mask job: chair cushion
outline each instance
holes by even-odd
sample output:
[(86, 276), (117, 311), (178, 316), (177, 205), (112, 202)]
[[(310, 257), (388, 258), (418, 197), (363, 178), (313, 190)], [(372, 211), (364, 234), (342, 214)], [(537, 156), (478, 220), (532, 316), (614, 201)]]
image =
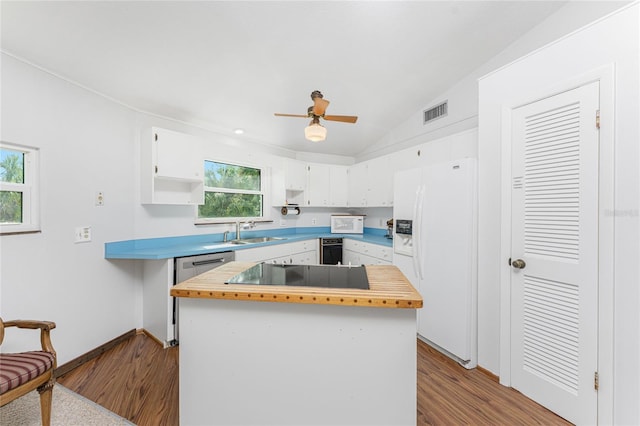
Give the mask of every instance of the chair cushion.
[(0, 354), (0, 395), (23, 384), (37, 377), (52, 368), (55, 356), (51, 353), (43, 351), (31, 351), (33, 352), (13, 353), (9, 354), (5, 353)]

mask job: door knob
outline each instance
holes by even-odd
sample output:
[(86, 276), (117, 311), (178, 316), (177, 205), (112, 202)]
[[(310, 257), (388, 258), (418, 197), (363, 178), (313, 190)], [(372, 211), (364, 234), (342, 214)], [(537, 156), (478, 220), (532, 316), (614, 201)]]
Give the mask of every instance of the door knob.
[(525, 261), (521, 259), (517, 259), (513, 261), (512, 262), (512, 267), (516, 269), (524, 269), (526, 265)]

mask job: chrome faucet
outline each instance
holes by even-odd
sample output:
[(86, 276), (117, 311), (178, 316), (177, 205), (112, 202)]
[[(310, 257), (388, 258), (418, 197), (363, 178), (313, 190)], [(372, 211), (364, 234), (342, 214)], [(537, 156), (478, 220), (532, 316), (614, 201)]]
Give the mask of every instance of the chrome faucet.
[(224, 231), (223, 236), (223, 242), (227, 242), (228, 241), (228, 237), (229, 231), (227, 230), (228, 231)]
[(256, 223), (252, 220), (250, 220), (241, 225), (240, 226), (240, 221), (236, 221), (236, 240), (242, 239), (241, 238), (240, 233), (241, 229), (247, 229), (254, 228)]

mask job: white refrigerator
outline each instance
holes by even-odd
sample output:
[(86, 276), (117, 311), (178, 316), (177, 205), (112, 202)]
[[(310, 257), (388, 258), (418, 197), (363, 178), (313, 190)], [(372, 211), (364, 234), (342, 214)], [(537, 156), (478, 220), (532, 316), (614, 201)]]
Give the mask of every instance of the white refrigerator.
[(420, 337), (467, 368), (474, 368), (477, 364), (477, 209), (476, 159), (464, 158), (458, 160), (397, 172), (394, 178), (394, 248), (393, 261), (419, 291), (424, 300), (423, 308), (418, 311), (417, 331)]

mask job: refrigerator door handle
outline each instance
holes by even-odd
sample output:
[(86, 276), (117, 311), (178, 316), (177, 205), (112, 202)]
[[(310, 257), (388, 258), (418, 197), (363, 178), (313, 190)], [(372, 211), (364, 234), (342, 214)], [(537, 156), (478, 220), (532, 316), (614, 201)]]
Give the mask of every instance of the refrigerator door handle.
[(421, 281), (424, 279), (424, 274), (422, 270), (422, 239), (422, 211), (424, 207), (424, 192), (425, 190), (424, 185), (420, 185), (420, 189), (418, 191), (418, 195), (417, 206), (418, 206), (416, 219), (418, 226), (416, 227), (418, 232), (414, 236), (413, 246), (415, 255), (414, 259), (418, 267), (418, 275)]
[(413, 224), (412, 228), (411, 245), (412, 243), (411, 251), (413, 271), (415, 275), (418, 279), (422, 279), (420, 277), (418, 262), (419, 256), (417, 251), (418, 235), (417, 216), (418, 218), (418, 207), (420, 199), (421, 186), (418, 186), (415, 193), (413, 211), (412, 224)]
[(414, 213), (414, 224), (416, 225), (413, 229), (412, 244), (413, 242), (413, 258), (414, 270), (419, 279), (423, 280), (422, 255), (422, 217), (424, 197), (424, 185), (420, 185), (417, 191)]

